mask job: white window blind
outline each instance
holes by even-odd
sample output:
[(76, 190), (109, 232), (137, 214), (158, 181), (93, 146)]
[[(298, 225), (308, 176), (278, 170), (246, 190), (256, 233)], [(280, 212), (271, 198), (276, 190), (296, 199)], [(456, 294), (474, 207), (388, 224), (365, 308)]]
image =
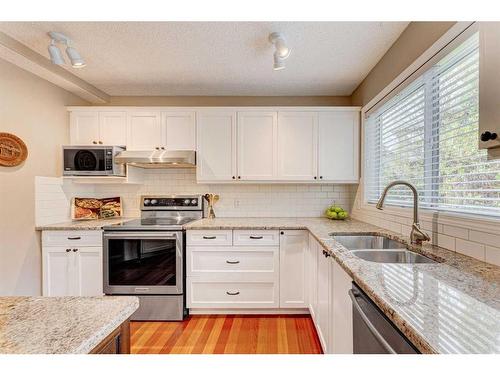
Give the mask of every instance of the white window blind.
[[(364, 188), (366, 202), (375, 203), (388, 183), (394, 180), (405, 180), (415, 185), (420, 195), (420, 206), (429, 209), (495, 216), (500, 216), (500, 160), (487, 161), (487, 151), (478, 149), (479, 49), (479, 38), (476, 33), (368, 117), (365, 123), (365, 171)], [(411, 191), (405, 187), (396, 186), (389, 191), (385, 204), (405, 207), (413, 205)]]

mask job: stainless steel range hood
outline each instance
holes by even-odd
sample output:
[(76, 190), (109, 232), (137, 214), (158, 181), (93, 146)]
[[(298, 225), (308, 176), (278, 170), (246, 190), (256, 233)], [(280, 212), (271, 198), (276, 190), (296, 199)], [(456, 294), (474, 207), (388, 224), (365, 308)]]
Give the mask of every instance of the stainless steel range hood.
[(196, 165), (196, 151), (180, 151), (158, 150), (152, 150), (150, 151), (123, 151), (115, 157), (115, 161), (120, 164), (126, 164), (143, 168), (194, 168)]

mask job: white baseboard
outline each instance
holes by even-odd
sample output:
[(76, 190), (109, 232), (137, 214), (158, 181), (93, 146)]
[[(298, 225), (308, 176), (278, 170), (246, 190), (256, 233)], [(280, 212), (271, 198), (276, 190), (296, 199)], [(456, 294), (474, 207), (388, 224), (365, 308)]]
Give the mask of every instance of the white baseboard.
[(308, 308), (289, 308), (279, 309), (281, 308), (273, 309), (251, 309), (247, 308), (235, 309), (205, 309), (195, 308), (189, 310), (190, 315), (229, 315), (227, 314), (236, 315), (274, 315), (283, 314), (292, 315), (305, 314), (309, 315), (309, 311)]

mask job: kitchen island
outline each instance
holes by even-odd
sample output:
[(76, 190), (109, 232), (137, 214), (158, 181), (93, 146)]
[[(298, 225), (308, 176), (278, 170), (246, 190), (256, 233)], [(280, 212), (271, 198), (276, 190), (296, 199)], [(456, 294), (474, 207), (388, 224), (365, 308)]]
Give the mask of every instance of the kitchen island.
[(139, 303), (137, 297), (107, 297), (0, 297), (0, 354), (75, 354), (98, 353), (130, 353), (129, 324), (129, 317), (138, 309)]

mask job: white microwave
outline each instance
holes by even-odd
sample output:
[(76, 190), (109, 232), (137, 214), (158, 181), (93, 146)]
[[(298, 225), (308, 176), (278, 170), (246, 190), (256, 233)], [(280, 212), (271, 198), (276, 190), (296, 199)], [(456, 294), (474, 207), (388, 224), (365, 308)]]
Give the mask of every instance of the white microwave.
[(111, 146), (100, 145), (96, 146), (63, 146), (63, 176), (125, 176), (125, 165), (116, 163), (115, 159), (116, 155), (125, 150), (125, 147), (119, 146)]

